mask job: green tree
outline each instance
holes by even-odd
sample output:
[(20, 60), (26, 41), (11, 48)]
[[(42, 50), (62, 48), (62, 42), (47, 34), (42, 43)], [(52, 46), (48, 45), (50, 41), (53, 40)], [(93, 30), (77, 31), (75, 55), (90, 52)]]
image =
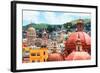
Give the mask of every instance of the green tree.
[(69, 22), (64, 24), (64, 28), (66, 28), (69, 32), (71, 30), (72, 24), (73, 23)]
[(52, 26), (50, 25), (48, 25), (47, 30), (50, 32), (54, 31), (53, 30)]

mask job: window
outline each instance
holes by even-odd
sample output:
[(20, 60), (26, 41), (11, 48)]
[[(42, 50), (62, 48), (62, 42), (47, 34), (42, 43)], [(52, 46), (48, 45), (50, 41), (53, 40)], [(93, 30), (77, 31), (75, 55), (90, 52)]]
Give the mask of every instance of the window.
[(46, 59), (44, 59), (44, 62), (46, 62)]
[(34, 53), (32, 53), (31, 56), (36, 56), (36, 54)]
[(32, 62), (35, 62), (33, 59)]
[(40, 56), (40, 53), (37, 53), (37, 56)]
[(78, 46), (78, 51), (80, 51), (80, 46)]
[(46, 54), (44, 50), (44, 56)]

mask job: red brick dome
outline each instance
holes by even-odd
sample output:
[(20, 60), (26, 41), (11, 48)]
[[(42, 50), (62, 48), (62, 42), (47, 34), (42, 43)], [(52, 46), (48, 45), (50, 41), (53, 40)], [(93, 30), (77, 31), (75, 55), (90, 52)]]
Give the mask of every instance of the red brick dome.
[(86, 52), (81, 51), (80, 53), (80, 51), (74, 52), (76, 51), (73, 52), (66, 57), (65, 60), (87, 60), (91, 59), (91, 56)]
[(74, 50), (76, 49), (76, 42), (78, 39), (79, 36), (82, 47), (83, 50), (90, 53), (91, 43), (91, 38), (88, 34), (83, 31), (83, 21), (81, 20), (80, 19), (77, 23), (77, 31), (72, 33), (66, 41), (65, 44), (65, 48), (69, 50), (70, 53)]
[(67, 39), (65, 44), (66, 48), (67, 48), (73, 51), (74, 49), (75, 51), (76, 45), (76, 41), (78, 40), (78, 36), (79, 36), (81, 41), (83, 50), (88, 51), (90, 51), (91, 45), (91, 39), (89, 35), (84, 32), (82, 32), (78, 31), (80, 32), (75, 32), (71, 34), (69, 38)]
[(48, 59), (46, 60), (51, 61), (63, 61), (64, 60), (63, 56), (59, 53), (53, 53), (48, 55)]

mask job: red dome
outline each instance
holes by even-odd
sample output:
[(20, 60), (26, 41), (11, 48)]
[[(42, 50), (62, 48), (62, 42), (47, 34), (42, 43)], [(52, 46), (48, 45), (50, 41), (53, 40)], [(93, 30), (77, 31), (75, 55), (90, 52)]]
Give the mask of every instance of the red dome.
[(53, 54), (49, 54), (48, 57), (48, 61), (63, 61), (64, 60), (63, 56), (59, 53), (51, 53)]
[(91, 40), (90, 36), (86, 33), (82, 31), (80, 31), (72, 33), (66, 41), (65, 43), (65, 47), (71, 51), (71, 52), (76, 49), (76, 42), (78, 39), (79, 36), (82, 44), (82, 48), (85, 52), (86, 51), (90, 52), (91, 44)]
[(65, 60), (87, 60), (91, 59), (91, 56), (86, 52), (81, 52), (83, 51), (79, 52), (73, 52), (66, 57)]

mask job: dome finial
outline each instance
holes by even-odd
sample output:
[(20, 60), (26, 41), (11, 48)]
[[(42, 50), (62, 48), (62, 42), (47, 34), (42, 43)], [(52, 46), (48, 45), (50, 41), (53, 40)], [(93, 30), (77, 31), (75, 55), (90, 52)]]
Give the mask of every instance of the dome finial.
[(79, 19), (77, 22), (77, 31), (83, 31), (84, 27), (84, 23), (82, 19)]

